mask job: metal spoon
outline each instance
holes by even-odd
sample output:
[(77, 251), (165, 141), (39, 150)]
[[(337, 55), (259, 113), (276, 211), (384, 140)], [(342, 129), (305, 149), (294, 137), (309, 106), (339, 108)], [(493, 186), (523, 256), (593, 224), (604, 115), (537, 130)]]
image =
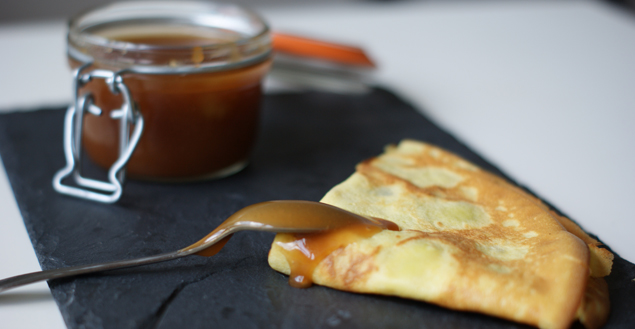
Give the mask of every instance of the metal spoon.
[(362, 221), (376, 225), (381, 225), (371, 219), (354, 214), (336, 207), (321, 203), (306, 201), (270, 201), (252, 205), (244, 208), (235, 213), (209, 234), (198, 242), (177, 251), (151, 256), (134, 259), (70, 267), (29, 273), (0, 280), (0, 292), (39, 281), (55, 279), (109, 270), (138, 266), (171, 260), (194, 254), (205, 256), (213, 256), (222, 249), (233, 233), (245, 230), (296, 233), (308, 233), (333, 229)]

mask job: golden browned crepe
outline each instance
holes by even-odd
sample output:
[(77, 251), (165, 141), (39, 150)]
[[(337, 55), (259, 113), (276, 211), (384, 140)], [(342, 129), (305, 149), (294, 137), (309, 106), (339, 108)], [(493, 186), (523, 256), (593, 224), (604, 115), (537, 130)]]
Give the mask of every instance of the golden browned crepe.
[[(588, 329), (602, 326), (608, 315), (608, 290), (602, 277), (609, 274), (613, 256), (571, 221), (552, 212), (537, 199), (505, 181), (442, 149), (416, 141), (404, 140), (397, 146), (391, 146), (380, 156), (361, 163), (353, 175), (327, 193), (321, 201), (366, 216), (387, 219), (399, 225), (402, 231), (383, 231), (373, 236), (334, 251), (316, 267), (312, 279), (317, 284), (353, 292), (391, 295), (420, 300), (459, 310), (479, 312), (549, 329), (567, 328), (578, 317)], [(286, 238), (280, 234), (274, 241), (269, 257), (270, 267), (289, 275), (290, 268), (278, 242)]]

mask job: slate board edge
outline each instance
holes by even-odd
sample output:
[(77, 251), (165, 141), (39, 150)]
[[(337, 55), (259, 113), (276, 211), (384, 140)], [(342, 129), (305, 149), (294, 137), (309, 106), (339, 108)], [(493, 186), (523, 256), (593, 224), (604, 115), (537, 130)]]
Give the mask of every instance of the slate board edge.
[[(20, 198), (20, 193), (16, 193), (15, 196), (21, 212), (30, 239), (36, 250), (34, 232), (31, 222), (28, 217), (28, 214), (23, 211), (24, 204)], [(420, 111), (418, 110), (410, 104), (400, 99), (395, 95), (384, 89), (377, 89), (376, 91), (385, 93), (396, 99), (398, 101), (407, 104), (412, 110), (421, 115), (425, 116), (425, 111)], [(503, 172), (499, 170), (503, 177), (512, 183), (522, 188), (532, 195), (536, 195), (532, 191), (516, 182)], [(12, 176), (8, 173), (10, 184), (14, 190), (20, 185), (20, 178)], [(471, 149), (455, 137), (437, 125), (437, 127), (458, 143), (471, 150)], [(6, 136), (0, 133), (0, 143), (10, 148), (12, 147), (10, 141), (6, 140)], [(15, 165), (12, 160), (4, 157), (2, 159), (6, 168), (8, 168)], [(537, 196), (537, 197), (544, 202), (551, 208), (560, 213), (561, 213), (558, 209)], [(484, 162), (491, 164), (491, 162), (487, 161), (477, 153), (471, 151)], [(39, 254), (37, 254), (40, 265), (43, 266), (45, 260), (41, 258)], [(50, 111), (50, 109), (41, 109), (40, 111)], [(5, 124), (4, 120), (0, 120), (1, 125)], [(60, 306), (58, 300), (56, 299), (58, 306)], [(4, 126), (0, 126), (1, 131)], [(616, 258), (620, 258), (619, 257), (616, 253)]]

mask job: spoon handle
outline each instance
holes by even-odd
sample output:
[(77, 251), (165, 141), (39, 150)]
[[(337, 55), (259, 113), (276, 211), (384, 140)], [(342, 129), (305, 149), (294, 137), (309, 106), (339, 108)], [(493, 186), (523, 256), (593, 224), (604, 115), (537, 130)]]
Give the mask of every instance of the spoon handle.
[(167, 261), (189, 255), (190, 253), (179, 251), (174, 252), (128, 260), (107, 262), (103, 263), (83, 265), (35, 272), (24, 274), (0, 280), (0, 293), (10, 289), (36, 282), (46, 280), (56, 279), (97, 272), (103, 271), (137, 266)]

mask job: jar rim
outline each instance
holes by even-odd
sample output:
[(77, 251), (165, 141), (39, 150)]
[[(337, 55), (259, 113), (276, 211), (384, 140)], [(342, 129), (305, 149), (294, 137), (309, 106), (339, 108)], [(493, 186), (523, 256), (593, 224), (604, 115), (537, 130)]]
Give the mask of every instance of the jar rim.
[[(69, 20), (68, 24), (67, 45), (69, 57), (83, 63), (94, 62), (101, 62), (117, 68), (140, 73), (181, 73), (193, 70), (199, 71), (222, 70), (250, 65), (268, 59), (271, 53), (271, 40), (269, 26), (259, 15), (245, 8), (231, 4), (221, 4), (203, 1), (127, 1), (113, 3), (80, 13)], [(194, 45), (154, 45), (119, 40), (106, 36), (104, 31), (123, 30), (129, 27), (150, 29), (157, 26), (171, 28), (206, 29), (231, 34), (233, 38), (225, 40), (216, 40)], [(165, 54), (184, 60), (177, 64), (156, 62), (156, 55)], [(198, 48), (207, 60), (188, 62), (188, 58), (194, 48)], [(218, 56), (219, 52), (229, 56)]]

